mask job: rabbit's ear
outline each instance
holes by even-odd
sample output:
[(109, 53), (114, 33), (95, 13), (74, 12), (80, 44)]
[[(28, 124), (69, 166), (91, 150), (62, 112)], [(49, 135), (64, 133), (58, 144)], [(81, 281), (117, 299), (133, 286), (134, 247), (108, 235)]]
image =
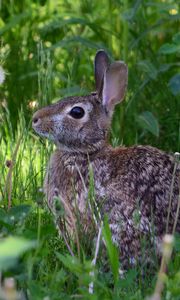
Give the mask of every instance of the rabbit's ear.
[(115, 105), (123, 100), (125, 93), (128, 80), (128, 69), (125, 63), (120, 61), (115, 61), (117, 62), (112, 63), (106, 71), (104, 75), (104, 81), (102, 97), (103, 104), (106, 108), (107, 111), (111, 111), (113, 110)]
[(101, 97), (102, 90), (103, 84), (103, 79), (105, 72), (109, 65), (110, 64), (108, 55), (107, 54), (104, 50), (99, 50), (96, 54), (94, 62), (95, 81), (96, 86), (96, 90), (99, 96)]

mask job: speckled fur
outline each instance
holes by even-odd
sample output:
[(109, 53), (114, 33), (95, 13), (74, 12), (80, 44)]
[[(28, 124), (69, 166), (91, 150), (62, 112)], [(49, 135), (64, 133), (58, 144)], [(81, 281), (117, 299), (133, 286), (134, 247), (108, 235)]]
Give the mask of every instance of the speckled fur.
[[(102, 215), (107, 214), (109, 218), (113, 241), (119, 246), (121, 254), (121, 260), (127, 265), (128, 261), (133, 262), (140, 254), (140, 240), (144, 234), (159, 242), (165, 232), (167, 216), (168, 205), (170, 197), (170, 190), (174, 165), (172, 157), (159, 150), (149, 146), (136, 146), (128, 148), (122, 148), (114, 149), (107, 145), (103, 150), (92, 157), (75, 154), (74, 156), (68, 153), (64, 153), (58, 150), (52, 155), (45, 184), (49, 205), (52, 205), (55, 188), (58, 188), (60, 197), (73, 204), (75, 200), (73, 191), (74, 187), (79, 200), (78, 205), (81, 215), (90, 214), (88, 207), (87, 196), (84, 187), (85, 183), (88, 190), (89, 172), (89, 164), (90, 162), (94, 172), (95, 189), (97, 201), (101, 209)], [(169, 232), (172, 231), (175, 215), (177, 209), (178, 193), (178, 182), (176, 177), (174, 189), (170, 220)], [(177, 231), (180, 232), (180, 219), (177, 226)], [(139, 219), (137, 223), (134, 214), (138, 214)], [(80, 172), (84, 181), (83, 183), (79, 173)], [(90, 223), (92, 216), (88, 216)], [(159, 249), (159, 244), (157, 244), (157, 249)]]
[[(89, 165), (93, 169), (96, 199), (102, 217), (107, 214), (112, 233), (112, 238), (119, 248), (123, 265), (134, 264), (141, 255), (141, 243), (142, 237), (155, 243), (158, 251), (160, 242), (165, 231), (172, 178), (174, 166), (174, 158), (170, 155), (150, 146), (140, 146), (112, 148), (107, 142), (112, 113), (108, 115), (101, 103), (100, 97), (95, 93), (84, 97), (76, 97), (68, 98), (57, 103), (42, 109), (35, 113), (34, 120), (36, 119), (36, 123), (33, 127), (42, 136), (50, 137), (57, 145), (57, 149), (51, 156), (45, 181), (45, 190), (47, 197), (49, 206), (53, 207), (54, 196), (58, 195), (60, 199), (68, 203), (73, 210), (77, 207), (84, 223), (86, 233), (91, 226), (93, 217), (90, 209), (88, 205), (87, 194), (89, 186)], [(66, 115), (67, 108), (81, 102), (85, 106), (94, 108), (89, 110), (84, 120), (74, 120)], [(171, 233), (177, 208), (179, 190), (178, 185), (179, 169), (177, 169), (175, 177), (169, 226), (168, 230)], [(180, 220), (179, 218), (176, 230), (180, 233)], [(71, 226), (67, 212), (66, 217), (70, 228)]]

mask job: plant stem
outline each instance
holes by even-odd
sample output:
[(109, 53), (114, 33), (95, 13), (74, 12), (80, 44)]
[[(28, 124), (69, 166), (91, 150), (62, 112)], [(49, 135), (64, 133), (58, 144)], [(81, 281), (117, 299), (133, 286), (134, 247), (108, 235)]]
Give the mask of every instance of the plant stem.
[[(128, 61), (128, 34), (129, 28), (127, 20), (123, 19), (123, 51), (123, 60), (126, 64)], [(123, 139), (124, 133), (124, 119), (125, 111), (124, 106), (121, 106), (120, 111), (120, 121), (121, 135), (121, 139)], [(128, 10), (128, 0), (124, 0), (124, 4), (123, 9), (124, 12)]]

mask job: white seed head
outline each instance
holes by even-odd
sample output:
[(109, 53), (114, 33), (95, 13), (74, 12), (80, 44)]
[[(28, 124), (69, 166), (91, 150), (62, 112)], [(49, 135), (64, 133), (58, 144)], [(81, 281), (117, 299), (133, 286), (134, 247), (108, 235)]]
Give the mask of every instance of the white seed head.
[(180, 153), (179, 152), (175, 152), (174, 155), (175, 159), (178, 160), (180, 159)]
[(169, 234), (166, 234), (163, 239), (163, 255), (167, 262), (168, 261), (169, 261), (170, 258), (172, 253), (174, 241), (174, 236)]
[(168, 245), (172, 245), (174, 242), (174, 236), (170, 234), (166, 234), (163, 238), (163, 242)]
[(3, 83), (5, 79), (5, 72), (3, 68), (2, 67), (1, 65), (0, 68), (0, 84), (4, 84)]

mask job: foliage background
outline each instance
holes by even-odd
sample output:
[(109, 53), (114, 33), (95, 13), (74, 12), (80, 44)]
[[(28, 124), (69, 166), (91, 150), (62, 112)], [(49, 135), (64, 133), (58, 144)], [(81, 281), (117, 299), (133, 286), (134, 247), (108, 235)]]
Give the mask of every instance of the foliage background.
[[(7, 238), (11, 235), (38, 241), (38, 245), (27, 244), (23, 239), (22, 244), (25, 249), (36, 248), (22, 257), (21, 244), (18, 240), (7, 240), (7, 248), (13, 250), (9, 257), (4, 256), (3, 277), (13, 276), (16, 280), (19, 288), (24, 290), (30, 299), (71, 299), (79, 295), (85, 299), (116, 299), (121, 296), (125, 299), (142, 299), (153, 291), (158, 265), (151, 271), (145, 270), (142, 277), (142, 269), (130, 270), (124, 280), (119, 280), (117, 286), (113, 289), (112, 274), (100, 272), (102, 265), (98, 266), (99, 274), (96, 278), (96, 293), (90, 296), (86, 288), (89, 277), (90, 261), (92, 257), (88, 255), (87, 247), (82, 246), (83, 259), (72, 262), (70, 257), (62, 258), (57, 253), (66, 253), (67, 249), (63, 241), (59, 240), (50, 215), (42, 203), (43, 197), (39, 191), (42, 186), (47, 161), (53, 146), (46, 142), (41, 143), (31, 130), (31, 118), (34, 110), (69, 95), (84, 95), (94, 90), (93, 60), (97, 49), (105, 49), (112, 60), (124, 60), (129, 66), (129, 81), (126, 99), (121, 106), (117, 106), (112, 125), (111, 141), (114, 145), (121, 144), (129, 145), (136, 144), (150, 144), (170, 152), (180, 151), (180, 20), (179, 1), (171, 0), (144, 1), (140, 0), (104, 0), (100, 1), (88, 0), (33, 0), (0, 0), (0, 64), (6, 72), (6, 80), (0, 87), (0, 163), (1, 173), (0, 184), (1, 204), (0, 215), (1, 237)], [(177, 299), (180, 292), (177, 287), (180, 281), (179, 272), (180, 262), (178, 254), (170, 267), (164, 299)], [(13, 162), (13, 168), (6, 167), (8, 158)], [(6, 264), (12, 254), (12, 263)], [(12, 206), (8, 211), (8, 204)]]
[[(1, 1), (1, 9), (0, 28), (1, 44), (0, 57), (7, 75), (5, 83), (1, 88), (1, 103), (6, 101), (14, 131), (18, 121), (18, 112), (22, 107), (28, 122), (32, 115), (30, 101), (37, 101), (38, 106), (45, 105), (55, 99), (59, 99), (72, 94), (86, 94), (94, 89), (93, 66), (93, 60), (96, 50), (103, 48), (107, 51), (112, 59), (123, 60), (129, 65), (129, 83), (126, 101), (117, 111), (113, 125), (114, 136), (127, 145), (137, 142), (142, 143), (150, 143), (166, 150), (178, 150), (180, 146), (179, 113), (180, 108), (179, 104), (180, 64), (179, 60), (180, 54), (179, 11), (178, 1), (122, 1), (118, 0), (110, 1), (64, 1), (58, 0), (49, 1), (15, 0), (11, 1)], [(143, 114), (144, 110), (151, 112), (154, 116)], [(158, 123), (160, 128), (160, 134), (158, 134)], [(147, 133), (151, 131), (154, 135)]]

